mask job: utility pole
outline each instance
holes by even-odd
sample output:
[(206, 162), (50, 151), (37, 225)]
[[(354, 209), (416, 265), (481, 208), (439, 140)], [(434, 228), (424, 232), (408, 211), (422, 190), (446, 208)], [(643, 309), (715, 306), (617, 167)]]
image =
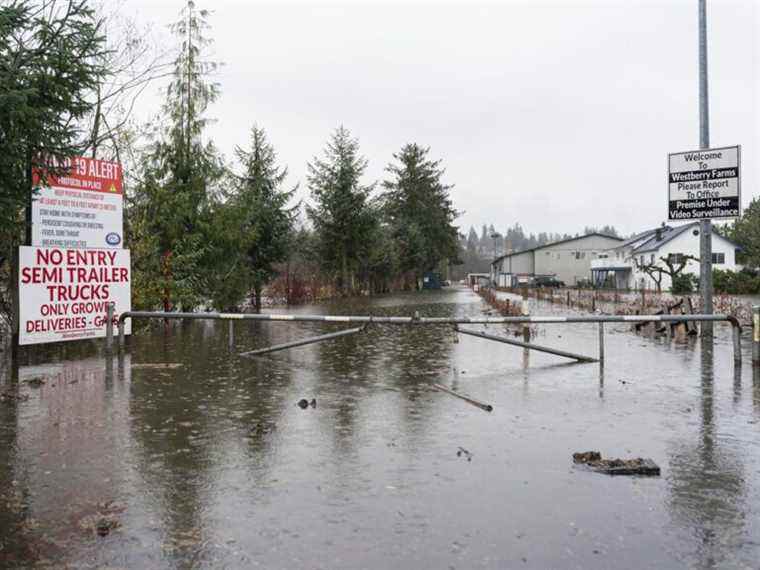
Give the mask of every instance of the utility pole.
[[(706, 0), (698, 0), (699, 18), (698, 42), (699, 46), (699, 112), (700, 134), (700, 150), (708, 149), (710, 145), (709, 136), (709, 114), (708, 91), (706, 4)], [(710, 218), (700, 220), (700, 290), (702, 298), (702, 314), (713, 314), (712, 252), (711, 242), (712, 234), (712, 224)], [(701, 326), (702, 336), (712, 336), (712, 322), (704, 321)]]

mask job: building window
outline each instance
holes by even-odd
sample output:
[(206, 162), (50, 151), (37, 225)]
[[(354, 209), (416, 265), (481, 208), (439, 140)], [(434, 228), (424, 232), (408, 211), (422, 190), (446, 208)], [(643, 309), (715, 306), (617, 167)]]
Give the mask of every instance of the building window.
[(712, 263), (715, 264), (725, 264), (725, 254), (723, 253), (712, 253)]
[(676, 265), (680, 265), (684, 263), (685, 262), (684, 258), (684, 254), (680, 253), (673, 253), (668, 255), (668, 258), (671, 264)]

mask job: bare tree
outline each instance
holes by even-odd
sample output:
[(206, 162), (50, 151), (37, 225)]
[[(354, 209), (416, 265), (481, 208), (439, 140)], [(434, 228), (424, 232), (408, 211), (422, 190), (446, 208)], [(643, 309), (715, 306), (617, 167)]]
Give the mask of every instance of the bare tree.
[(690, 261), (700, 262), (697, 257), (687, 254), (683, 254), (678, 256), (671, 254), (666, 257), (660, 257), (656, 262), (643, 265), (639, 264), (638, 268), (652, 278), (656, 285), (657, 292), (660, 293), (663, 276), (668, 275), (671, 279), (671, 283), (677, 275), (682, 273)]
[(94, 158), (102, 157), (123, 162), (124, 154), (138, 137), (139, 127), (134, 120), (134, 112), (141, 96), (153, 82), (172, 75), (172, 55), (160, 46), (150, 25), (139, 25), (134, 19), (124, 15), (119, 4), (107, 11), (104, 3), (99, 9), (100, 23), (105, 33), (107, 45), (103, 58), (103, 64), (109, 71), (108, 77), (98, 85), (92, 94), (92, 110), (88, 117), (87, 131), (88, 135), (84, 150)]

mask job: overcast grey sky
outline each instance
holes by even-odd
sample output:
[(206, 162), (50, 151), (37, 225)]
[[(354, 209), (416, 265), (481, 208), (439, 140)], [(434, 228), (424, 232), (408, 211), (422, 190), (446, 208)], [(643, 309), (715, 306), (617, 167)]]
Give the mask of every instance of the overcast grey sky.
[[(535, 1), (487, 3), (373, 3), (356, 1), (342, 4), (196, 0), (198, 7), (212, 9), (213, 57), (225, 64), (218, 75), (223, 94), (209, 114), (217, 120), (209, 132), (229, 160), (235, 145), (246, 144), (249, 127), (255, 122), (266, 129), (294, 183), (301, 182), (301, 197), (308, 197), (305, 181), (306, 163), (322, 149), (331, 131), (342, 123), (358, 138), (369, 161), (368, 181), (380, 179), (391, 154), (410, 141), (431, 147), (432, 156), (443, 159), (462, 229), (491, 222), (501, 231), (518, 221), (529, 231), (578, 232), (585, 226), (613, 224), (626, 234), (666, 220), (666, 153), (698, 148), (697, 35), (697, 0), (554, 2)], [(760, 57), (758, 46), (760, 8), (755, 0), (708, 0), (711, 146), (742, 145), (744, 206), (758, 193), (760, 137)], [(160, 28), (175, 20), (183, 0), (125, 0), (123, 11)]]

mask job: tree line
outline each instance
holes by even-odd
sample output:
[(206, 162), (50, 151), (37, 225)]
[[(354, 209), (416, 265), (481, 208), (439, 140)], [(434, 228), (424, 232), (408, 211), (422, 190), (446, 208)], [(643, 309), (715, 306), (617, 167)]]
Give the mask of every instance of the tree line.
[[(518, 223), (500, 233), (492, 226), (460, 235), (454, 223), (457, 216), (441, 160), (433, 158), (429, 148), (418, 143), (406, 144), (390, 157), (382, 182), (366, 180), (367, 159), (361, 152), (358, 139), (342, 126), (330, 134), (323, 150), (308, 163), (307, 184), (311, 199), (308, 204), (293, 203), (296, 188), (287, 186), (287, 172), (262, 126), (250, 125), (246, 143), (235, 149), (236, 164), (228, 164), (207, 135), (209, 106), (221, 97), (220, 86), (213, 80), (218, 64), (208, 59), (209, 13), (188, 0), (172, 29), (175, 47), (168, 50), (152, 42), (150, 32), (116, 14), (95, 10), (88, 0), (10, 0), (0, 5), (0, 314), (9, 320), (16, 313), (17, 247), (29, 240), (28, 204), (33, 170), (79, 154), (122, 162), (126, 175), (125, 234), (133, 259), (133, 303), (135, 308), (190, 309), (205, 306), (228, 310), (246, 302), (259, 311), (265, 290), (288, 301), (337, 294), (367, 293), (418, 287), (423, 274), (461, 262), (460, 273), (486, 270), (492, 257), (573, 236), (554, 233), (527, 234)], [(760, 207), (756, 198), (739, 221), (722, 230), (741, 245), (747, 266), (760, 266)], [(167, 80), (163, 108), (156, 110), (156, 118), (144, 124), (133, 116), (143, 92), (157, 80)], [(598, 231), (617, 234), (611, 226)]]
[[(171, 30), (176, 46), (170, 56), (150, 48), (131, 25), (133, 37), (114, 47), (105, 35), (107, 18), (94, 10), (87, 1), (15, 0), (0, 7), (0, 236), (2, 243), (0, 261), (3, 314), (14, 315), (14, 290), (17, 246), (28, 241), (27, 209), (32, 171), (77, 154), (121, 161), (125, 170), (125, 244), (132, 250), (133, 306), (140, 309), (190, 310), (205, 306), (229, 311), (247, 303), (259, 311), (266, 286), (289, 299), (308, 296), (365, 293), (418, 287), (424, 273), (458, 261), (458, 235), (453, 204), (441, 161), (432, 158), (429, 147), (410, 142), (392, 156), (381, 183), (366, 180), (367, 158), (362, 155), (358, 140), (342, 125), (330, 134), (324, 149), (308, 163), (307, 183), (311, 201), (307, 204), (293, 203), (296, 187), (287, 187), (287, 168), (281, 164), (263, 126), (251, 125), (245, 144), (235, 148), (236, 164), (228, 164), (207, 135), (209, 106), (221, 97), (220, 87), (213, 78), (219, 63), (209, 60), (209, 13), (188, 0)], [(141, 92), (151, 80), (168, 78), (160, 111), (147, 125), (138, 123), (131, 114)]]

